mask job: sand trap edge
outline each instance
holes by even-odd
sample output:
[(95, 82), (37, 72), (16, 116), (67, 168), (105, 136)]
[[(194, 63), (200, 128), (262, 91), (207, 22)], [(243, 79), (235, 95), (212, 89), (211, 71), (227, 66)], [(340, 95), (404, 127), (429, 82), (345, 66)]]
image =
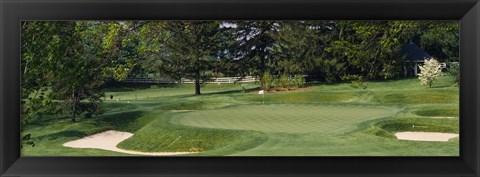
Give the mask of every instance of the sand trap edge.
[(128, 132), (124, 132), (112, 130), (108, 130), (106, 131), (87, 136), (80, 139), (75, 140), (64, 143), (63, 146), (67, 147), (76, 148), (86, 148), (99, 149), (117, 152), (136, 155), (159, 156), (166, 156), (177, 155), (197, 153), (198, 152), (150, 152), (134, 151), (121, 149), (116, 146), (123, 141), (134, 135)]
[(459, 134), (450, 133), (434, 132), (398, 132), (394, 135), (400, 140), (420, 141), (425, 141), (442, 142), (446, 142), (453, 138), (459, 137)]

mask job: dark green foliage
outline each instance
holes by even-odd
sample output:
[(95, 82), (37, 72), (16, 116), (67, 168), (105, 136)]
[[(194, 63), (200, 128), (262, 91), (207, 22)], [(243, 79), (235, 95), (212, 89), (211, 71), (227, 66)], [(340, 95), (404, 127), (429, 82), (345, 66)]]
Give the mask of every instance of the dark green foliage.
[[(77, 116), (84, 113), (86, 117), (90, 117), (94, 114), (102, 114), (101, 99), (104, 95), (103, 91), (104, 80), (110, 77), (120, 80), (128, 76), (129, 66), (133, 63), (121, 57), (132, 57), (131, 53), (126, 55), (123, 39), (128, 37), (126, 30), (129, 26), (123, 25), (118, 22), (71, 21), (67, 22), (44, 21), (38, 22), (34, 21), (22, 22), (22, 97), (24, 101), (22, 105), (22, 117), (27, 120), (34, 115), (49, 114), (59, 114), (66, 110), (71, 113), (71, 119), (74, 123)], [(62, 100), (63, 104), (58, 104), (51, 99)]]
[[(281, 78), (275, 85), (286, 88), (291, 87), (281, 75), (291, 76), (308, 74), (312, 78), (333, 83), (341, 79), (341, 75), (359, 75), (366, 79), (389, 79), (398, 77), (402, 67), (403, 57), (398, 55), (399, 49), (409, 41), (417, 42), (428, 52), (442, 60), (456, 61), (458, 57), (458, 22), (447, 21), (437, 22), (405, 21), (167, 21), (145, 22), (141, 21), (113, 22), (80, 21), (76, 22), (22, 22), (22, 98), (23, 102), (22, 115), (26, 119), (38, 114), (52, 112), (48, 105), (52, 103), (51, 97), (64, 100), (64, 106), (70, 107), (72, 118), (87, 111), (87, 117), (101, 107), (97, 104), (103, 96), (101, 89), (106, 79), (120, 80), (127, 77), (148, 76), (152, 73), (156, 73), (157, 77), (166, 77), (173, 80), (184, 78), (195, 80), (195, 94), (200, 94), (200, 84), (214, 76), (241, 76), (250, 75), (263, 77), (265, 72)], [(354, 79), (352, 87), (367, 88), (360, 79)], [(458, 82), (458, 75), (454, 65), (450, 70)], [(270, 82), (262, 82), (262, 88), (268, 90)]]
[(458, 63), (451, 63), (450, 68), (447, 69), (447, 73), (451, 78), (452, 76), (453, 80), (454, 84), (455, 84), (459, 85), (460, 83), (460, 67)]
[[(236, 64), (240, 65), (241, 69), (239, 74), (246, 74), (258, 76), (262, 76), (264, 72), (271, 72), (271, 64), (273, 61), (271, 55), (273, 52), (273, 47), (275, 40), (273, 37), (276, 30), (276, 21), (234, 21), (232, 22), (228, 22), (237, 27), (231, 29), (232, 36), (229, 40), (237, 39), (233, 44), (231, 52), (232, 52), (234, 57), (229, 58), (230, 60), (234, 60)], [(250, 68), (246, 71), (245, 68)]]
[(27, 135), (23, 135), (21, 139), (21, 148), (24, 148), (22, 147), (26, 145), (28, 146), (35, 147), (35, 145), (34, 141), (31, 140), (31, 134), (25, 134)]
[(418, 40), (418, 44), (424, 49), (429, 52), (432, 56), (442, 62), (452, 62), (459, 61), (459, 25), (458, 21), (426, 21), (419, 24), (417, 30), (414, 32), (417, 34), (414, 40)]
[[(138, 47), (138, 52), (142, 54), (146, 59), (145, 67), (154, 72), (158, 73), (162, 76), (175, 80), (179, 80), (183, 78), (192, 79), (195, 84), (195, 94), (200, 96), (200, 85), (214, 75), (212, 72), (215, 68), (218, 61), (217, 54), (222, 48), (223, 33), (220, 25), (220, 21), (169, 21), (165, 22), (147, 22), (140, 30), (141, 38), (144, 42)], [(153, 66), (155, 68), (148, 68)]]

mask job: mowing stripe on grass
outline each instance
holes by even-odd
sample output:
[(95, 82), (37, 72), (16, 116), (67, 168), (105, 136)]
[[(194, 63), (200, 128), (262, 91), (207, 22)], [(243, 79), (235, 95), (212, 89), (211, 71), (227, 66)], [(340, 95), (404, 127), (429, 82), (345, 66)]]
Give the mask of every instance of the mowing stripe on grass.
[(347, 106), (333, 105), (311, 104), (267, 104), (265, 105), (245, 105), (209, 110), (190, 112), (180, 114), (171, 118), (169, 123), (187, 126), (210, 128), (245, 130), (253, 130), (265, 132), (288, 133), (308, 133), (312, 132), (327, 133), (339, 133), (354, 129), (360, 122), (391, 116), (397, 111), (391, 108), (364, 106)]

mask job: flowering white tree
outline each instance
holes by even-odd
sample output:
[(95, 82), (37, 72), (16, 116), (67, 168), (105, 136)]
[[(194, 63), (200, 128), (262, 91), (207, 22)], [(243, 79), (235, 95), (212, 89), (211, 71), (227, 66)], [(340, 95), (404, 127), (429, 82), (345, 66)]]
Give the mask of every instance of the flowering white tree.
[(422, 85), (429, 85), (430, 89), (432, 86), (433, 82), (435, 82), (437, 78), (441, 76), (442, 74), (440, 63), (435, 59), (433, 58), (425, 60), (424, 66), (419, 66), (420, 68), (421, 73), (419, 74), (418, 75), (419, 81), (420, 79)]

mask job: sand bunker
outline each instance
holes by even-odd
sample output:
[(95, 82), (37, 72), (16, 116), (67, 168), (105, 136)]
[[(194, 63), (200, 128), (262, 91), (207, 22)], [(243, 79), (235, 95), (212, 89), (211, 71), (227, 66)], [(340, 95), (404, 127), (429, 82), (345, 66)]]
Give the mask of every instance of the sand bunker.
[(422, 141), (441, 141), (445, 142), (452, 138), (455, 138), (459, 136), (458, 134), (448, 133), (428, 132), (398, 132), (394, 134), (397, 138), (398, 139), (403, 140)]
[(444, 116), (433, 116), (430, 118), (437, 118), (441, 119), (443, 118), (452, 119), (456, 117)]
[(107, 131), (88, 136), (81, 139), (75, 140), (66, 143), (62, 145), (66, 147), (79, 148), (91, 148), (100, 149), (118, 152), (123, 153), (139, 155), (162, 156), (175, 155), (195, 153), (193, 152), (147, 152), (133, 151), (121, 149), (116, 147), (119, 143), (133, 136), (133, 134), (128, 132), (124, 132), (118, 131), (111, 130)]

